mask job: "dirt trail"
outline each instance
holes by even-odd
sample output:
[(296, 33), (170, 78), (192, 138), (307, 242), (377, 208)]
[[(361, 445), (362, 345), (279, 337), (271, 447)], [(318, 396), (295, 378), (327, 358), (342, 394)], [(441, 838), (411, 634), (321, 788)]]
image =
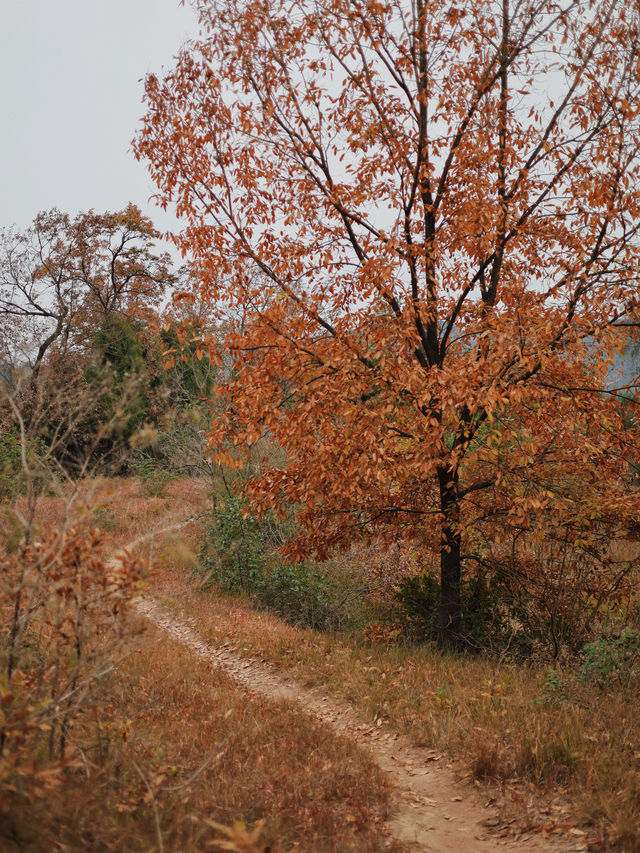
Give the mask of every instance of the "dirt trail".
[(415, 845), (415, 849), (432, 853), (486, 853), (490, 851), (517, 850), (526, 853), (563, 853), (584, 849), (582, 845), (570, 845), (563, 839), (553, 839), (536, 835), (500, 838), (490, 834), (490, 828), (500, 824), (496, 812), (481, 804), (478, 793), (457, 780), (445, 757), (430, 750), (413, 747), (400, 736), (383, 727), (372, 726), (360, 720), (351, 707), (285, 678), (272, 667), (259, 660), (239, 657), (222, 648), (205, 644), (191, 627), (193, 621), (181, 621), (151, 599), (139, 599), (137, 605), (139, 612), (195, 653), (225, 671), (252, 693), (299, 704), (303, 710), (322, 723), (331, 726), (340, 736), (349, 738), (369, 753), (389, 779), (398, 796), (397, 811), (388, 824), (390, 834), (398, 840)]

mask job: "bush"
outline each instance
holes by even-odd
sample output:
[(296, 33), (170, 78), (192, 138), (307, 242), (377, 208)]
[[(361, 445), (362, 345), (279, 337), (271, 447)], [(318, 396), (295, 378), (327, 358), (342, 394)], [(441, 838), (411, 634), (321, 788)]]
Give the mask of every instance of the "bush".
[(310, 627), (324, 629), (341, 629), (361, 621), (364, 617), (366, 590), (362, 581), (326, 566), (307, 561), (299, 564), (283, 564), (276, 550), (283, 540), (277, 523), (269, 515), (259, 520), (251, 516), (243, 517), (242, 501), (236, 496), (230, 496), (219, 502), (212, 525), (208, 532), (206, 544), (199, 556), (199, 567), (196, 571), (205, 589), (217, 583), (230, 592), (247, 592), (255, 602), (275, 610), (291, 621)]
[(47, 450), (42, 439), (29, 437), (25, 439), (25, 451), (29, 473), (28, 477), (23, 467), (21, 440), (16, 428), (0, 433), (0, 500), (12, 500), (27, 491), (29, 483), (37, 492), (45, 492), (50, 488), (55, 477), (47, 458)]
[(22, 471), (20, 440), (15, 431), (0, 432), (0, 500), (13, 498), (19, 487), (20, 476)]
[(295, 621), (316, 629), (341, 629), (356, 624), (364, 614), (363, 605), (366, 593), (362, 584), (337, 572), (333, 573), (314, 563), (284, 564), (275, 560), (264, 574), (258, 593), (260, 601)]
[(80, 762), (74, 750), (76, 724), (97, 714), (92, 688), (107, 675), (128, 648), (136, 621), (129, 605), (138, 589), (143, 564), (129, 553), (109, 560), (105, 553), (106, 540), (100, 532), (70, 527), (61, 531), (43, 530), (39, 541), (30, 543), (24, 537), (20, 547), (11, 550), (0, 544), (0, 763), (0, 826), (17, 800), (28, 804), (31, 798), (46, 797), (47, 790), (57, 785), (68, 762)]
[(595, 682), (603, 689), (615, 681), (627, 686), (640, 675), (640, 631), (630, 627), (626, 627), (616, 636), (603, 637), (584, 646), (581, 652), (583, 660), (579, 673), (581, 680), (591, 682)]
[[(503, 649), (511, 645), (522, 654), (530, 652), (530, 641), (519, 626), (522, 614), (510, 591), (497, 576), (488, 579), (480, 575), (464, 579), (461, 585), (463, 642), (470, 649), (489, 651)], [(420, 640), (438, 638), (438, 613), (440, 593), (440, 582), (432, 572), (427, 571), (422, 574), (408, 577), (401, 581), (396, 597), (403, 615), (409, 618), (413, 631)]]
[(241, 500), (235, 496), (231, 496), (219, 502), (212, 525), (207, 532), (207, 541), (200, 555), (200, 562), (203, 578), (202, 585), (205, 589), (216, 583), (231, 591), (255, 591), (266, 568), (267, 535), (265, 525), (254, 518), (243, 518)]
[(134, 473), (139, 477), (145, 496), (150, 498), (159, 497), (165, 497), (168, 484), (176, 478), (172, 473), (158, 466), (148, 457), (142, 455), (141, 459), (133, 468)]

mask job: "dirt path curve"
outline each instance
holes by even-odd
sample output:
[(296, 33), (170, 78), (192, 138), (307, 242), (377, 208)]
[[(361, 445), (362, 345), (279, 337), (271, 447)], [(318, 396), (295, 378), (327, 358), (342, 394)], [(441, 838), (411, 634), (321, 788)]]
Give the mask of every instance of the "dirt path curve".
[(217, 667), (222, 669), (252, 693), (299, 704), (303, 710), (322, 723), (330, 726), (340, 736), (349, 738), (370, 754), (388, 778), (398, 795), (398, 808), (388, 825), (389, 833), (396, 839), (415, 846), (416, 850), (432, 853), (487, 853), (491, 851), (516, 850), (525, 853), (566, 853), (585, 848), (569, 844), (562, 839), (551, 839), (536, 835), (500, 838), (489, 834), (489, 828), (500, 823), (496, 813), (480, 803), (478, 793), (456, 779), (450, 765), (446, 766), (444, 757), (430, 750), (413, 747), (400, 736), (383, 727), (370, 726), (359, 719), (350, 706), (311, 690), (285, 677), (263, 661), (239, 657), (222, 648), (205, 644), (192, 628), (193, 621), (181, 621), (151, 598), (137, 600), (138, 611), (168, 634)]

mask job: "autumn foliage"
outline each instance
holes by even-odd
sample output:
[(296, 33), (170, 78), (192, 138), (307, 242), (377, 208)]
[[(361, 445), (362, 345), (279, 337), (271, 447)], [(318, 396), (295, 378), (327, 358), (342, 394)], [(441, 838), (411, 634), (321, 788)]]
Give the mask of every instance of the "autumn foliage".
[[(632, 327), (638, 306), (638, 224), (640, 220), (640, 80), (638, 7), (618, 0), (551, 2), (323, 0), (313, 3), (278, 0), (200, 0), (202, 39), (181, 54), (174, 71), (146, 82), (147, 115), (135, 149), (147, 161), (164, 203), (174, 202), (185, 223), (179, 243), (198, 263), (201, 299), (219, 302), (233, 319), (227, 343), (234, 355), (210, 442), (219, 451), (229, 439), (248, 447), (266, 434), (287, 450), (286, 464), (268, 467), (247, 486), (258, 510), (287, 502), (297, 506), (301, 534), (289, 546), (290, 555), (320, 554), (358, 539), (413, 539), (426, 554), (440, 555), (440, 635), (450, 639), (460, 633), (460, 574), (504, 571), (528, 584), (531, 552), (567, 538), (589, 555), (607, 532), (626, 531), (638, 512), (638, 496), (628, 488), (635, 432), (622, 427), (621, 390), (607, 376), (607, 359), (621, 345), (621, 327)], [(584, 595), (624, 588), (625, 565), (608, 566)], [(559, 563), (543, 560), (535, 563), (534, 575), (559, 573)]]
[(3, 360), (30, 361), (31, 383), (35, 388), (44, 359), (54, 352), (63, 356), (70, 351), (84, 351), (105, 318), (115, 314), (148, 322), (165, 289), (175, 281), (168, 254), (155, 252), (155, 242), (160, 236), (149, 219), (132, 203), (120, 212), (99, 214), (89, 211), (72, 217), (56, 209), (39, 213), (30, 227), (24, 230), (4, 229), (0, 232), (0, 313), (4, 327), (0, 336), (0, 354)]
[(110, 674), (127, 649), (135, 626), (130, 607), (141, 576), (142, 562), (126, 553), (110, 560), (106, 559), (104, 535), (96, 530), (71, 528), (48, 532), (37, 542), (23, 538), (18, 545), (0, 547), (0, 613), (3, 625), (0, 661), (0, 783), (5, 794), (0, 820), (3, 830), (15, 803), (36, 802), (64, 781), (64, 768), (81, 764), (75, 734), (78, 721), (84, 722), (93, 705), (95, 685)]

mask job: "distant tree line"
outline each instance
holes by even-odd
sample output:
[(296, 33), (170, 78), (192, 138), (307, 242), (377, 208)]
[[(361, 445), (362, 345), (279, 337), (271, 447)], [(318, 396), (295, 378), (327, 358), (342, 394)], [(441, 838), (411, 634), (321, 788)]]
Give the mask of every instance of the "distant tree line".
[[(196, 353), (206, 318), (185, 301), (178, 308), (167, 310), (162, 303), (189, 276), (186, 268), (176, 269), (169, 254), (158, 249), (160, 234), (136, 206), (131, 204), (117, 213), (80, 213), (74, 218), (57, 210), (40, 213), (27, 230), (5, 229), (0, 232), (0, 460), (5, 493), (20, 481), (22, 444), (64, 472), (78, 474), (93, 472), (124, 473), (139, 464), (145, 453), (165, 465), (183, 466), (185, 453), (193, 463), (202, 457), (202, 431), (214, 369), (203, 351)], [(166, 369), (166, 351), (172, 353), (170, 369)]]

